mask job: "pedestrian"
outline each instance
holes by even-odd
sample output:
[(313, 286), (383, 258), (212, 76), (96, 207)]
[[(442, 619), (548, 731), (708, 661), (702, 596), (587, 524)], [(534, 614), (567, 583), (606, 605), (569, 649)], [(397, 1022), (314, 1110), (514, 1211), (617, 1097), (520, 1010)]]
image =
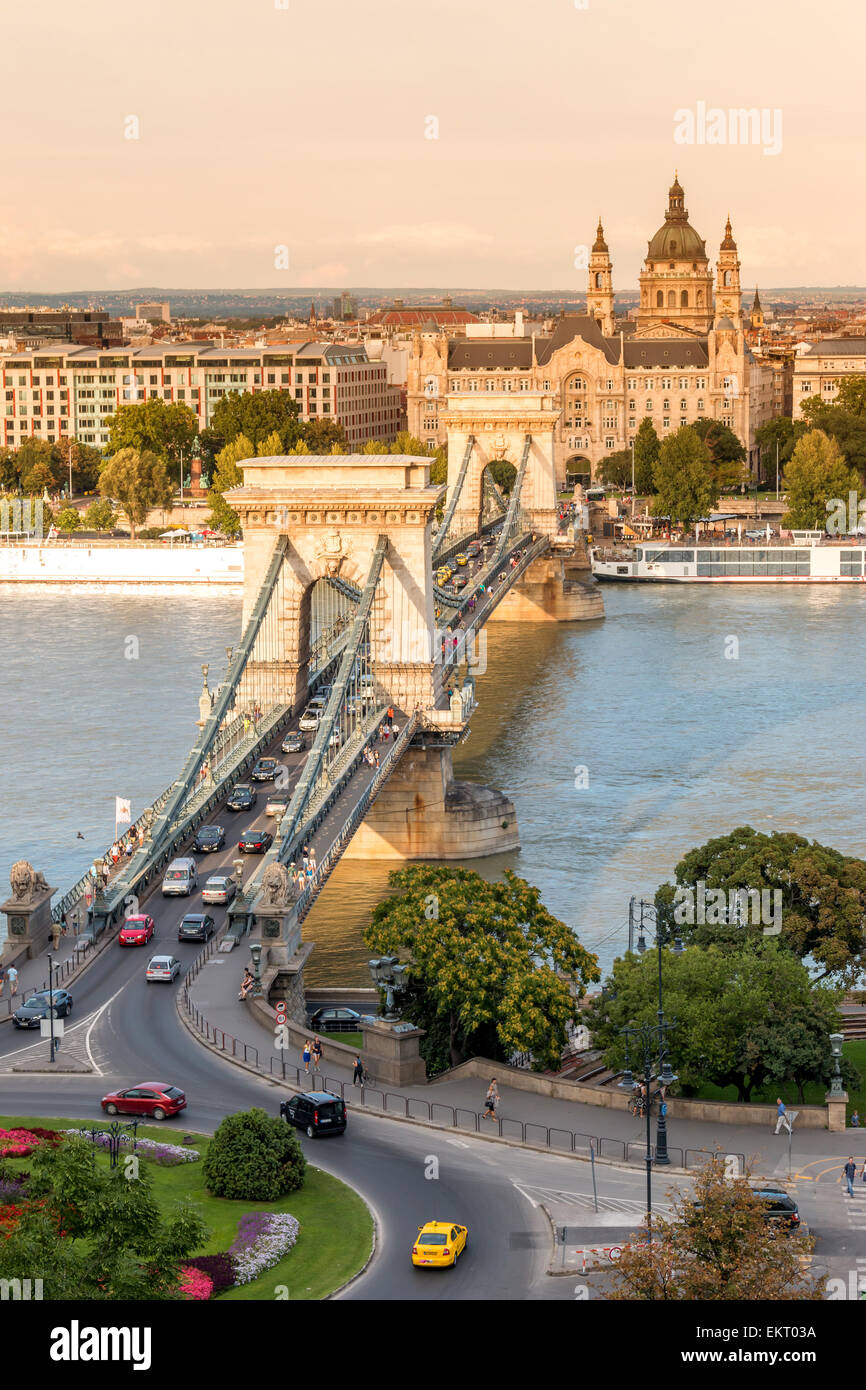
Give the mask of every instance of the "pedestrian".
[(76, 938), (80, 933), (81, 918), (80, 909), (76, 907), (72, 915), (72, 922), (73, 934)]
[(60, 922), (56, 921), (52, 921), (50, 929), (54, 953), (58, 953), (62, 932), (62, 927)]
[(107, 885), (110, 878), (110, 868), (108, 863), (106, 859), (103, 864), (103, 879), (104, 885)]
[(255, 977), (248, 967), (245, 967), (244, 973), (238, 997), (238, 1000), (245, 1001), (252, 989), (254, 983)]
[(374, 753), (375, 766), (378, 771), (380, 764), (380, 756), (379, 751), (377, 748)]
[(323, 1050), (319, 1037), (316, 1036), (313, 1043), (312, 1052), (312, 1056), (314, 1067), (314, 1071), (320, 1070), (320, 1065), (322, 1060)]
[(0, 966), (0, 999), (2, 997), (6, 981), (6, 972), (4, 967)]
[(780, 1129), (783, 1125), (787, 1130), (791, 1135), (791, 1126), (787, 1116), (786, 1108), (781, 1097), (777, 1097), (777, 1121), (774, 1133), (778, 1135)]
[(13, 996), (17, 993), (18, 971), (14, 965), (10, 965), (7, 970), (7, 977), (10, 988), (10, 995)]
[(859, 1115), (859, 1112), (855, 1109), (851, 1117), (850, 1123), (852, 1127), (860, 1127), (861, 1123)]
[(854, 1195), (853, 1182), (856, 1171), (856, 1166), (852, 1156), (850, 1156), (843, 1169), (843, 1173), (846, 1181), (848, 1194), (852, 1199)]
[(309, 1066), (311, 1055), (311, 1044), (309, 1040), (305, 1040), (303, 1047), (303, 1060), (305, 1073), (309, 1074)]
[(363, 1084), (363, 1064), (360, 1055), (356, 1055), (353, 1066), (353, 1085)]
[(488, 1087), (486, 1095), (484, 1117), (494, 1121), (496, 1117), (496, 1107), (499, 1101), (499, 1095), (496, 1080), (494, 1077)]
[(394, 713), (393, 707), (389, 707), (387, 711), (387, 719), (389, 723), (393, 721)]

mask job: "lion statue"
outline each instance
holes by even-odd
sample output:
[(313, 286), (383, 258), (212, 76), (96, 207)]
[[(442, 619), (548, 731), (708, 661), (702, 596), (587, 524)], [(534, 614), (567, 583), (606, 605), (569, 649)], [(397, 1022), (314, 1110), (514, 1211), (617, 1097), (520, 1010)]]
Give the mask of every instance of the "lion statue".
[(265, 906), (284, 906), (288, 901), (289, 881), (288, 872), (283, 864), (274, 861), (266, 869), (262, 879), (262, 889)]
[(13, 864), (10, 873), (10, 884), (14, 899), (18, 901), (27, 901), (38, 891), (48, 891), (48, 886), (43, 874), (35, 870), (28, 861), (21, 860)]

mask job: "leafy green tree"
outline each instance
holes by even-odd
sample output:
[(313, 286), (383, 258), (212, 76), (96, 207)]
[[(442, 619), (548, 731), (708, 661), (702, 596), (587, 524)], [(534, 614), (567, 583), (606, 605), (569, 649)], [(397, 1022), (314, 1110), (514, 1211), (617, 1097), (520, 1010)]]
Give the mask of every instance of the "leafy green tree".
[(430, 476), (431, 483), (439, 485), (447, 483), (448, 463), (446, 446), (440, 446), (436, 449), (434, 461), (431, 465)]
[(230, 489), (243, 485), (243, 474), (238, 462), (255, 456), (254, 444), (242, 433), (223, 448), (218, 455), (208, 494), (211, 509), (208, 519), (209, 525), (227, 535), (241, 534), (240, 517), (225, 500), (224, 493)]
[(125, 447), (106, 462), (99, 477), (99, 488), (103, 497), (115, 499), (129, 522), (131, 537), (135, 539), (135, 527), (144, 522), (151, 508), (171, 507), (174, 496), (174, 487), (168, 473), (166, 462), (151, 451)]
[(233, 1200), (273, 1201), (302, 1187), (305, 1177), (306, 1161), (295, 1130), (281, 1118), (268, 1115), (261, 1107), (229, 1115), (220, 1123), (203, 1161), (203, 1173), (208, 1190), (215, 1195)]
[(60, 438), (55, 447), (59, 466), (60, 481), (68, 487), (70, 458), (72, 465), (72, 485), (73, 493), (83, 493), (92, 491), (96, 488), (103, 461), (102, 453), (99, 449), (81, 442), (74, 436)]
[(821, 429), (811, 429), (800, 438), (785, 469), (784, 486), (787, 493), (789, 509), (783, 520), (784, 527), (794, 528), (824, 528), (835, 501), (847, 502), (849, 491), (857, 492), (862, 484), (859, 473), (848, 465), (836, 439), (830, 437)]
[(381, 440), (367, 440), (360, 452), (366, 455), (382, 455), (391, 453), (390, 447)]
[(635, 437), (634, 449), (635, 469), (635, 488), (638, 495), (646, 496), (654, 492), (654, 469), (659, 456), (661, 445), (651, 419), (644, 416)]
[(532, 1051), (538, 1068), (557, 1065), (565, 1042), (567, 1023), (575, 1017), (578, 1000), (589, 982), (600, 978), (596, 957), (582, 946), (573, 932), (544, 908), (537, 890), (508, 870), (503, 881), (490, 884), (468, 869), (414, 864), (391, 873), (388, 884), (398, 892), (376, 906), (364, 935), (365, 945), (377, 954), (405, 954), (411, 979), (426, 996), (428, 1009), (448, 1026), (448, 1061), (455, 1066), (466, 1057), (479, 1030), (493, 1028), (504, 1057), (515, 1051)]
[(736, 435), (728, 426), (717, 420), (703, 417), (695, 421), (694, 428), (709, 449), (714, 469), (715, 482), (718, 489), (739, 485), (745, 478), (744, 464), (746, 459), (746, 449)]
[(6, 447), (0, 447), (0, 491), (16, 491), (21, 471), (16, 467), (16, 453), (13, 449)]
[(866, 375), (855, 375), (841, 379), (832, 405), (854, 415), (866, 417)]
[(75, 531), (81, 528), (81, 517), (79, 511), (74, 507), (65, 507), (59, 511), (55, 523), (58, 529), (63, 532), (70, 533)]
[(16, 1226), (0, 1244), (0, 1278), (29, 1278), (37, 1272), (43, 1280), (43, 1296), (49, 1300), (125, 1300), (148, 1301), (179, 1299), (180, 1265), (206, 1241), (209, 1233), (199, 1216), (186, 1206), (177, 1207), (169, 1217), (163, 1217), (154, 1196), (146, 1160), (139, 1163), (138, 1176), (130, 1178), (124, 1164), (112, 1171), (87, 1139), (69, 1136), (56, 1148), (41, 1146), (32, 1157), (26, 1204)]
[(630, 486), (632, 477), (632, 456), (630, 448), (613, 452), (602, 459), (599, 465), (599, 472), (604, 486), (622, 489)]
[[(675, 867), (676, 885), (691, 888), (703, 881), (708, 889), (736, 890), (745, 889), (780, 891), (782, 908), (780, 941), (802, 960), (811, 959), (821, 970), (820, 978), (852, 983), (862, 967), (866, 918), (866, 862), (790, 832), (774, 832), (768, 835), (743, 825), (724, 836), (715, 837), (688, 852)], [(683, 937), (704, 945), (715, 940), (716, 926), (684, 923), (678, 929)], [(669, 884), (661, 886), (656, 900), (672, 902), (675, 888)], [(761, 935), (763, 926), (748, 924), (738, 929), (741, 934)]]
[(311, 455), (312, 451), (304, 438), (302, 437), (297, 440), (288, 451), (288, 455)]
[[(739, 950), (711, 946), (689, 949), (679, 955), (666, 948), (661, 952), (665, 1015), (678, 1021), (666, 1040), (670, 1061), (686, 1094), (709, 1082), (722, 1087), (734, 1085), (742, 1102), (771, 1080), (780, 1081), (779, 1070), (792, 1062), (786, 1015), (791, 1013), (808, 1022), (808, 1033), (818, 1042), (821, 1027), (828, 1029), (816, 1051), (787, 1076), (799, 1086), (810, 1080), (824, 1080), (831, 1064), (828, 1034), (838, 1021), (839, 991), (814, 989), (807, 968), (773, 938), (744, 939)], [(658, 1003), (657, 957), (654, 951), (642, 956), (632, 953), (616, 960), (604, 992), (590, 1004), (587, 1021), (596, 1045), (604, 1048), (606, 1066), (619, 1069), (625, 1065), (625, 1041), (620, 1030), (631, 1023), (654, 1025)]]
[(135, 404), (122, 405), (108, 421), (110, 431), (108, 453), (114, 455), (126, 450), (135, 450), (141, 453), (151, 453), (168, 463), (179, 465), (182, 453), (185, 460), (189, 459), (192, 444), (198, 432), (198, 420), (194, 411), (187, 405), (180, 403), (169, 403), (157, 397)]
[(302, 435), (302, 427), (298, 421), (299, 407), (287, 392), (273, 389), (254, 393), (233, 391), (219, 399), (213, 411), (210, 426), (211, 434), (222, 438), (228, 445), (242, 433), (251, 443), (253, 455), (259, 444), (275, 431), (279, 434), (282, 444), (281, 453), (288, 453), (290, 448)]
[(37, 437), (31, 437), (23, 442), (17, 451), (15, 465), (20, 478), (23, 491), (29, 495), (36, 495), (47, 489), (53, 492), (62, 481), (56, 447)]
[(652, 507), (654, 515), (670, 517), (671, 521), (687, 525), (708, 514), (717, 498), (715, 470), (709, 449), (693, 426), (683, 426), (663, 440), (653, 473), (656, 494)]
[(785, 465), (790, 459), (797, 441), (808, 427), (801, 421), (794, 422), (789, 416), (779, 416), (771, 419), (755, 429), (755, 441), (760, 448), (763, 471), (767, 478), (775, 481), (776, 447), (778, 442), (778, 455), (780, 470), (780, 480)]
[(339, 452), (347, 452), (344, 426), (333, 420), (318, 419), (309, 421), (301, 426), (302, 434), (312, 454), (327, 454), (335, 451), (334, 446), (343, 446)]
[(425, 443), (418, 437), (413, 435), (408, 431), (399, 431), (395, 440), (390, 446), (390, 453), (422, 457), (429, 456), (431, 451)]
[(273, 431), (267, 438), (260, 443), (257, 449), (257, 456), (262, 457), (276, 457), (283, 454), (282, 441), (278, 431)]
[(802, 429), (819, 429), (835, 440), (848, 465), (856, 469), (861, 477), (866, 476), (866, 418), (857, 408), (856, 388), (849, 396), (842, 395), (842, 401), (852, 401), (853, 409), (841, 403), (839, 397), (831, 403), (816, 395), (803, 402), (801, 408), (804, 420), (798, 423)]
[(84, 520), (87, 530), (109, 531), (114, 528), (116, 521), (116, 512), (107, 499), (100, 499), (90, 504), (86, 511)]
[(615, 1300), (644, 1301), (819, 1301), (826, 1296), (826, 1276), (815, 1276), (801, 1258), (814, 1249), (814, 1238), (791, 1237), (765, 1220), (763, 1205), (750, 1186), (748, 1175), (730, 1178), (721, 1160), (710, 1160), (697, 1174), (692, 1195), (676, 1194), (671, 1220), (653, 1216), (652, 1241), (627, 1245), (612, 1270), (613, 1289), (606, 1288), (604, 1297)]

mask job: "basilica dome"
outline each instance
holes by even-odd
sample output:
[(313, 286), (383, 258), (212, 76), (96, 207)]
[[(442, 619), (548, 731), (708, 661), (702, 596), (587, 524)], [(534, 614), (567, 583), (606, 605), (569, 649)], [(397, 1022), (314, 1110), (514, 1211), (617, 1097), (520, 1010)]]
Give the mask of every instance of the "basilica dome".
[(647, 261), (660, 260), (707, 260), (704, 242), (688, 221), (688, 213), (684, 206), (684, 191), (676, 178), (669, 190), (669, 204), (664, 223), (651, 239), (648, 246)]

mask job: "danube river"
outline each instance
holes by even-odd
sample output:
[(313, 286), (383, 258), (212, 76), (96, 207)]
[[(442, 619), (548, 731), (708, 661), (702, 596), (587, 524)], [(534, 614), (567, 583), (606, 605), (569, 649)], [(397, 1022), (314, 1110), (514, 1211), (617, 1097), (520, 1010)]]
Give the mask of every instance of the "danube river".
[[(866, 782), (866, 648), (859, 635), (866, 616), (866, 590), (858, 586), (685, 586), (605, 587), (606, 620), (569, 626), (493, 624), (488, 630), (485, 673), (479, 677), (471, 736), (454, 757), (457, 776), (500, 787), (515, 801), (522, 849), (470, 865), (490, 877), (509, 866), (539, 887), (544, 901), (607, 964), (624, 948), (629, 895), (650, 896), (688, 848), (746, 822), (763, 831), (789, 829), (858, 855), (866, 853), (862, 806)], [(237, 644), (241, 600), (218, 594), (122, 594), (69, 589), (29, 589), (0, 585), (2, 756), (1, 874), (19, 857), (29, 858), (61, 890), (71, 885), (112, 838), (115, 795), (130, 797), (134, 816), (175, 777), (195, 736), (202, 663), (210, 663), (212, 686), (225, 671), (225, 646)], [(361, 933), (371, 907), (384, 892), (391, 863), (343, 862), (305, 924), (305, 936), (317, 943), (307, 974), (311, 983), (364, 983), (366, 975)]]

